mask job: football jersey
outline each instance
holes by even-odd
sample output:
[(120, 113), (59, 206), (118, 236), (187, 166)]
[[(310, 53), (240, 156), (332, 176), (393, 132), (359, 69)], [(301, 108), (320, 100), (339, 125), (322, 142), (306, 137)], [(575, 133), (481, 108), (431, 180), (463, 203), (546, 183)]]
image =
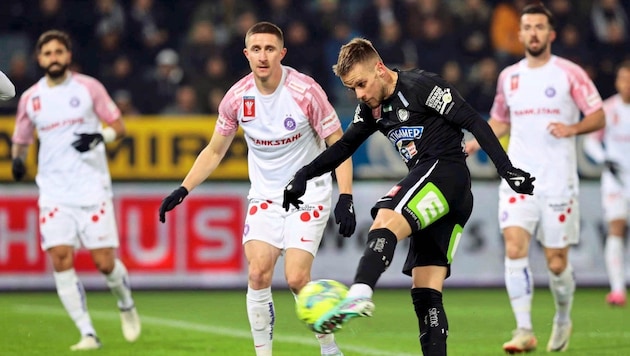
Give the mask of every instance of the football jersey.
[[(341, 127), (339, 119), (322, 88), (310, 77), (301, 73), (290, 67), (283, 66), (280, 84), (273, 94), (267, 95), (261, 94), (256, 87), (253, 74), (249, 74), (232, 86), (219, 105), (219, 114), (216, 129), (219, 134), (227, 136), (233, 134), (241, 125), (248, 147), (248, 166), (251, 185), (249, 197), (282, 202), (284, 187), (298, 170), (318, 156), (326, 147), (324, 139)], [(323, 182), (328, 185), (333, 184), (329, 173), (308, 184)]]
[(53, 87), (48, 86), (45, 77), (41, 79), (22, 95), (18, 105), (15, 130), (13, 136), (13, 142), (17, 144), (33, 144), (35, 130), (39, 139), (38, 166), (36, 181), (40, 191), (40, 201), (48, 203), (57, 203), (75, 206), (87, 206), (98, 204), (111, 197), (111, 180), (107, 163), (104, 144), (99, 144), (95, 148), (83, 153), (78, 152), (72, 145), (80, 133), (91, 133), (102, 132), (102, 122), (110, 124), (120, 118), (121, 113), (101, 83), (91, 77), (76, 73), (71, 73), (64, 82)]
[[(598, 91), (592, 81), (581, 67), (565, 59), (552, 55), (550, 59), (545, 65), (535, 68), (528, 68), (526, 58), (504, 69), (499, 76), (496, 95), (490, 114), (495, 119), (501, 122), (511, 124), (510, 139), (507, 151), (513, 165), (530, 173), (536, 178), (535, 187), (535, 195), (570, 195), (579, 193), (576, 152), (576, 137), (556, 138), (546, 129), (551, 122), (558, 122), (567, 125), (576, 124), (580, 119), (580, 111), (585, 115), (589, 115), (602, 107), (602, 100)], [(509, 189), (506, 182), (502, 182), (502, 189)]]

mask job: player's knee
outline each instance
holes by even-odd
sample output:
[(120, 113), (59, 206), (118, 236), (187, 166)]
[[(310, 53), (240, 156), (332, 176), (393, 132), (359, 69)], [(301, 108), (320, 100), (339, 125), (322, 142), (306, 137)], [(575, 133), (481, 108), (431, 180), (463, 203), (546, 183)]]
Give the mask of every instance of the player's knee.
[(96, 259), (95, 258), (94, 263), (96, 267), (102, 274), (109, 275), (113, 270), (115, 266), (115, 260), (105, 259)]
[(297, 294), (309, 281), (311, 277), (307, 273), (299, 272), (290, 272), (292, 273), (287, 273), (286, 278), (288, 286), (292, 292)]
[(269, 287), (271, 285), (272, 271), (250, 265), (248, 274), (248, 278), (249, 284), (252, 288), (257, 289), (261, 289)]
[(566, 269), (567, 265), (563, 260), (559, 258), (554, 258), (556, 259), (550, 259), (548, 262), (548, 270), (555, 275), (559, 275)]

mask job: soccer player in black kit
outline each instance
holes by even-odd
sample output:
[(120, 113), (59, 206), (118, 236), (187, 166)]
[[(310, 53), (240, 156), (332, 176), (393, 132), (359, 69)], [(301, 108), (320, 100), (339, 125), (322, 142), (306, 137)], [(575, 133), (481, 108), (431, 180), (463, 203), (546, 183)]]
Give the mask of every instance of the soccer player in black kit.
[(412, 276), (411, 295), (419, 323), (421, 348), (425, 355), (446, 355), (446, 340), (448, 333), (448, 324), (442, 300), (443, 283), (450, 273), (450, 267), (458, 241), (472, 210), (473, 200), (470, 175), (465, 159), (462, 128), (471, 132), (493, 161), (499, 173), (515, 191), (524, 194), (533, 194), (533, 177), (528, 173), (514, 167), (487, 123), (460, 95), (452, 86), (435, 74), (420, 70), (400, 71), (387, 68), (369, 40), (356, 38), (341, 47), (337, 63), (332, 69), (347, 88), (353, 90), (360, 101), (351, 124), (342, 138), (297, 172), (285, 188), (283, 204), (286, 210), (292, 205), (298, 207), (308, 180), (332, 170), (353, 154), (358, 147), (374, 132), (379, 131), (388, 137), (409, 169), (409, 173), (376, 202), (371, 211), (374, 221), (369, 231), (367, 246), (359, 263), (354, 281), (346, 299), (315, 323), (314, 328), (321, 333), (334, 332), (352, 317), (371, 316), (374, 306), (371, 298), (378, 279), (391, 263), (397, 241), (410, 237), (411, 241), (403, 273)]

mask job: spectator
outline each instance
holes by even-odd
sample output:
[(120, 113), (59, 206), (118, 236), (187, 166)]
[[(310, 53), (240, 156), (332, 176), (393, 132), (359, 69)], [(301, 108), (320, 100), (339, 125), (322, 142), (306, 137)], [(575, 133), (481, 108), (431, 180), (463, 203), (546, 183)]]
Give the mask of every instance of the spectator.
[(493, 103), (496, 90), (496, 85), (498, 78), (499, 70), (497, 62), (493, 57), (489, 56), (477, 62), (472, 68), (468, 81), (472, 83), (468, 94), (465, 98), (475, 110), (485, 115), (489, 114), (491, 108)]
[(132, 96), (130, 92), (124, 89), (120, 89), (113, 92), (113, 96), (112, 98), (120, 110), (121, 112), (121, 116), (125, 117), (125, 119), (132, 117), (141, 115), (141, 114), (134, 105)]
[(177, 88), (185, 83), (185, 73), (179, 65), (179, 55), (172, 49), (163, 49), (156, 57), (155, 67), (148, 72), (143, 82), (145, 89), (142, 96), (136, 102), (142, 112), (146, 114), (156, 114), (161, 112), (167, 105), (175, 100)]
[[(399, 0), (373, 0), (370, 4), (366, 6), (360, 14), (357, 28), (361, 35), (368, 38), (377, 38), (379, 35), (380, 25), (384, 23), (395, 22), (402, 23), (406, 23), (407, 17), (404, 15), (406, 10), (403, 2)], [(406, 28), (404, 32), (408, 32)]]
[[(245, 47), (243, 39), (246, 35), (247, 31), (256, 23), (258, 22), (258, 18), (257, 13), (253, 11), (245, 11), (238, 16), (236, 24), (236, 28), (226, 46), (225, 53), (241, 53)], [(228, 62), (228, 70), (233, 79), (242, 77), (247, 74), (250, 70), (247, 60), (239, 57), (240, 58), (234, 58)]]
[(182, 67), (185, 72), (190, 75), (194, 75), (197, 73), (202, 73), (207, 60), (215, 53), (221, 53), (222, 49), (216, 42), (215, 31), (213, 24), (209, 21), (199, 21), (194, 23), (186, 40), (179, 52), (182, 60)]
[(227, 64), (225, 59), (219, 54), (215, 54), (206, 60), (203, 72), (198, 75), (192, 76), (192, 84), (195, 89), (198, 98), (200, 98), (200, 109), (205, 113), (216, 111), (216, 107), (212, 106), (215, 104), (209, 100), (209, 96), (214, 89), (219, 89), (220, 93), (225, 93), (233, 83), (233, 79), (227, 74)]
[[(492, 50), (490, 36), (490, 20), (492, 12), (491, 8), (485, 0), (465, 0), (459, 9), (453, 11), (455, 14), (454, 26), (457, 39), (457, 44), (461, 51), (462, 57), (460, 60), (463, 63), (474, 63), (492, 54)], [(463, 70), (468, 73), (469, 68), (467, 67)]]
[(160, 114), (167, 115), (173, 115), (177, 116), (188, 115), (197, 115), (201, 114), (198, 103), (197, 94), (195, 90), (192, 86), (188, 85), (183, 85), (178, 87), (176, 92), (175, 101), (171, 103), (162, 110)]
[(130, 96), (133, 103), (135, 104), (139, 99), (146, 88), (143, 87), (141, 81), (141, 76), (136, 73), (134, 64), (126, 54), (122, 54), (116, 58), (109, 70), (105, 72), (102, 81), (109, 93), (113, 93), (121, 91), (126, 92), (128, 96)]
[(312, 40), (310, 30), (306, 23), (301, 20), (293, 20), (287, 26), (285, 32), (285, 43), (288, 50), (284, 60), (284, 64), (294, 68), (303, 73), (319, 79), (320, 85), (325, 87), (326, 83), (322, 81), (326, 77), (322, 70), (322, 62), (320, 58), (321, 50), (320, 43)]
[(381, 55), (382, 59), (386, 66), (392, 68), (405, 69), (409, 69), (416, 66), (417, 56), (415, 45), (407, 38), (403, 37), (402, 30), (398, 22), (388, 22), (381, 24), (379, 37), (374, 42), (374, 46)]
[(135, 55), (143, 65), (149, 65), (158, 52), (167, 46), (170, 38), (167, 23), (167, 16), (162, 7), (158, 6), (154, 0), (133, 0), (131, 7), (128, 12), (128, 16), (127, 20), (130, 43), (130, 47), (136, 49)]
[(214, 26), (216, 42), (220, 45), (224, 45), (230, 40), (232, 35), (236, 30), (238, 18), (243, 12), (250, 11), (254, 8), (250, 0), (201, 0), (196, 2), (191, 18), (191, 23), (195, 24), (201, 21), (209, 22)]
[(420, 27), (422, 35), (415, 43), (417, 54), (417, 67), (421, 68), (430, 72), (437, 73), (441, 73), (444, 63), (454, 58), (459, 58), (459, 50), (456, 44), (454, 36), (447, 33), (446, 25), (440, 17), (429, 17), (422, 20)]
[(492, 13), (490, 25), (492, 47), (500, 67), (504, 67), (513, 63), (520, 59), (525, 49), (523, 45), (519, 40), (519, 34), (520, 12), (526, 4), (526, 0), (505, 0), (496, 5)]

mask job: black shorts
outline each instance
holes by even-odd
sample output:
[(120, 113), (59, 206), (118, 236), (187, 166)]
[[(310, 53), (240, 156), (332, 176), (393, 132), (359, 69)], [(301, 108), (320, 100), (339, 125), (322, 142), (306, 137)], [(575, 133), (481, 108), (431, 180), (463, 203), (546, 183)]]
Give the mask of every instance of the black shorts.
[(412, 232), (408, 255), (402, 272), (410, 276), (413, 268), (419, 266), (446, 266), (450, 276), (450, 266), (456, 247), (464, 226), (471, 214), (473, 205), (470, 173), (465, 163), (461, 162), (442, 160), (431, 160), (419, 164), (410, 171), (408, 175), (399, 182), (386, 195), (379, 199), (372, 209), (371, 213), (374, 218), (379, 208), (391, 209), (403, 215), (411, 226)]

